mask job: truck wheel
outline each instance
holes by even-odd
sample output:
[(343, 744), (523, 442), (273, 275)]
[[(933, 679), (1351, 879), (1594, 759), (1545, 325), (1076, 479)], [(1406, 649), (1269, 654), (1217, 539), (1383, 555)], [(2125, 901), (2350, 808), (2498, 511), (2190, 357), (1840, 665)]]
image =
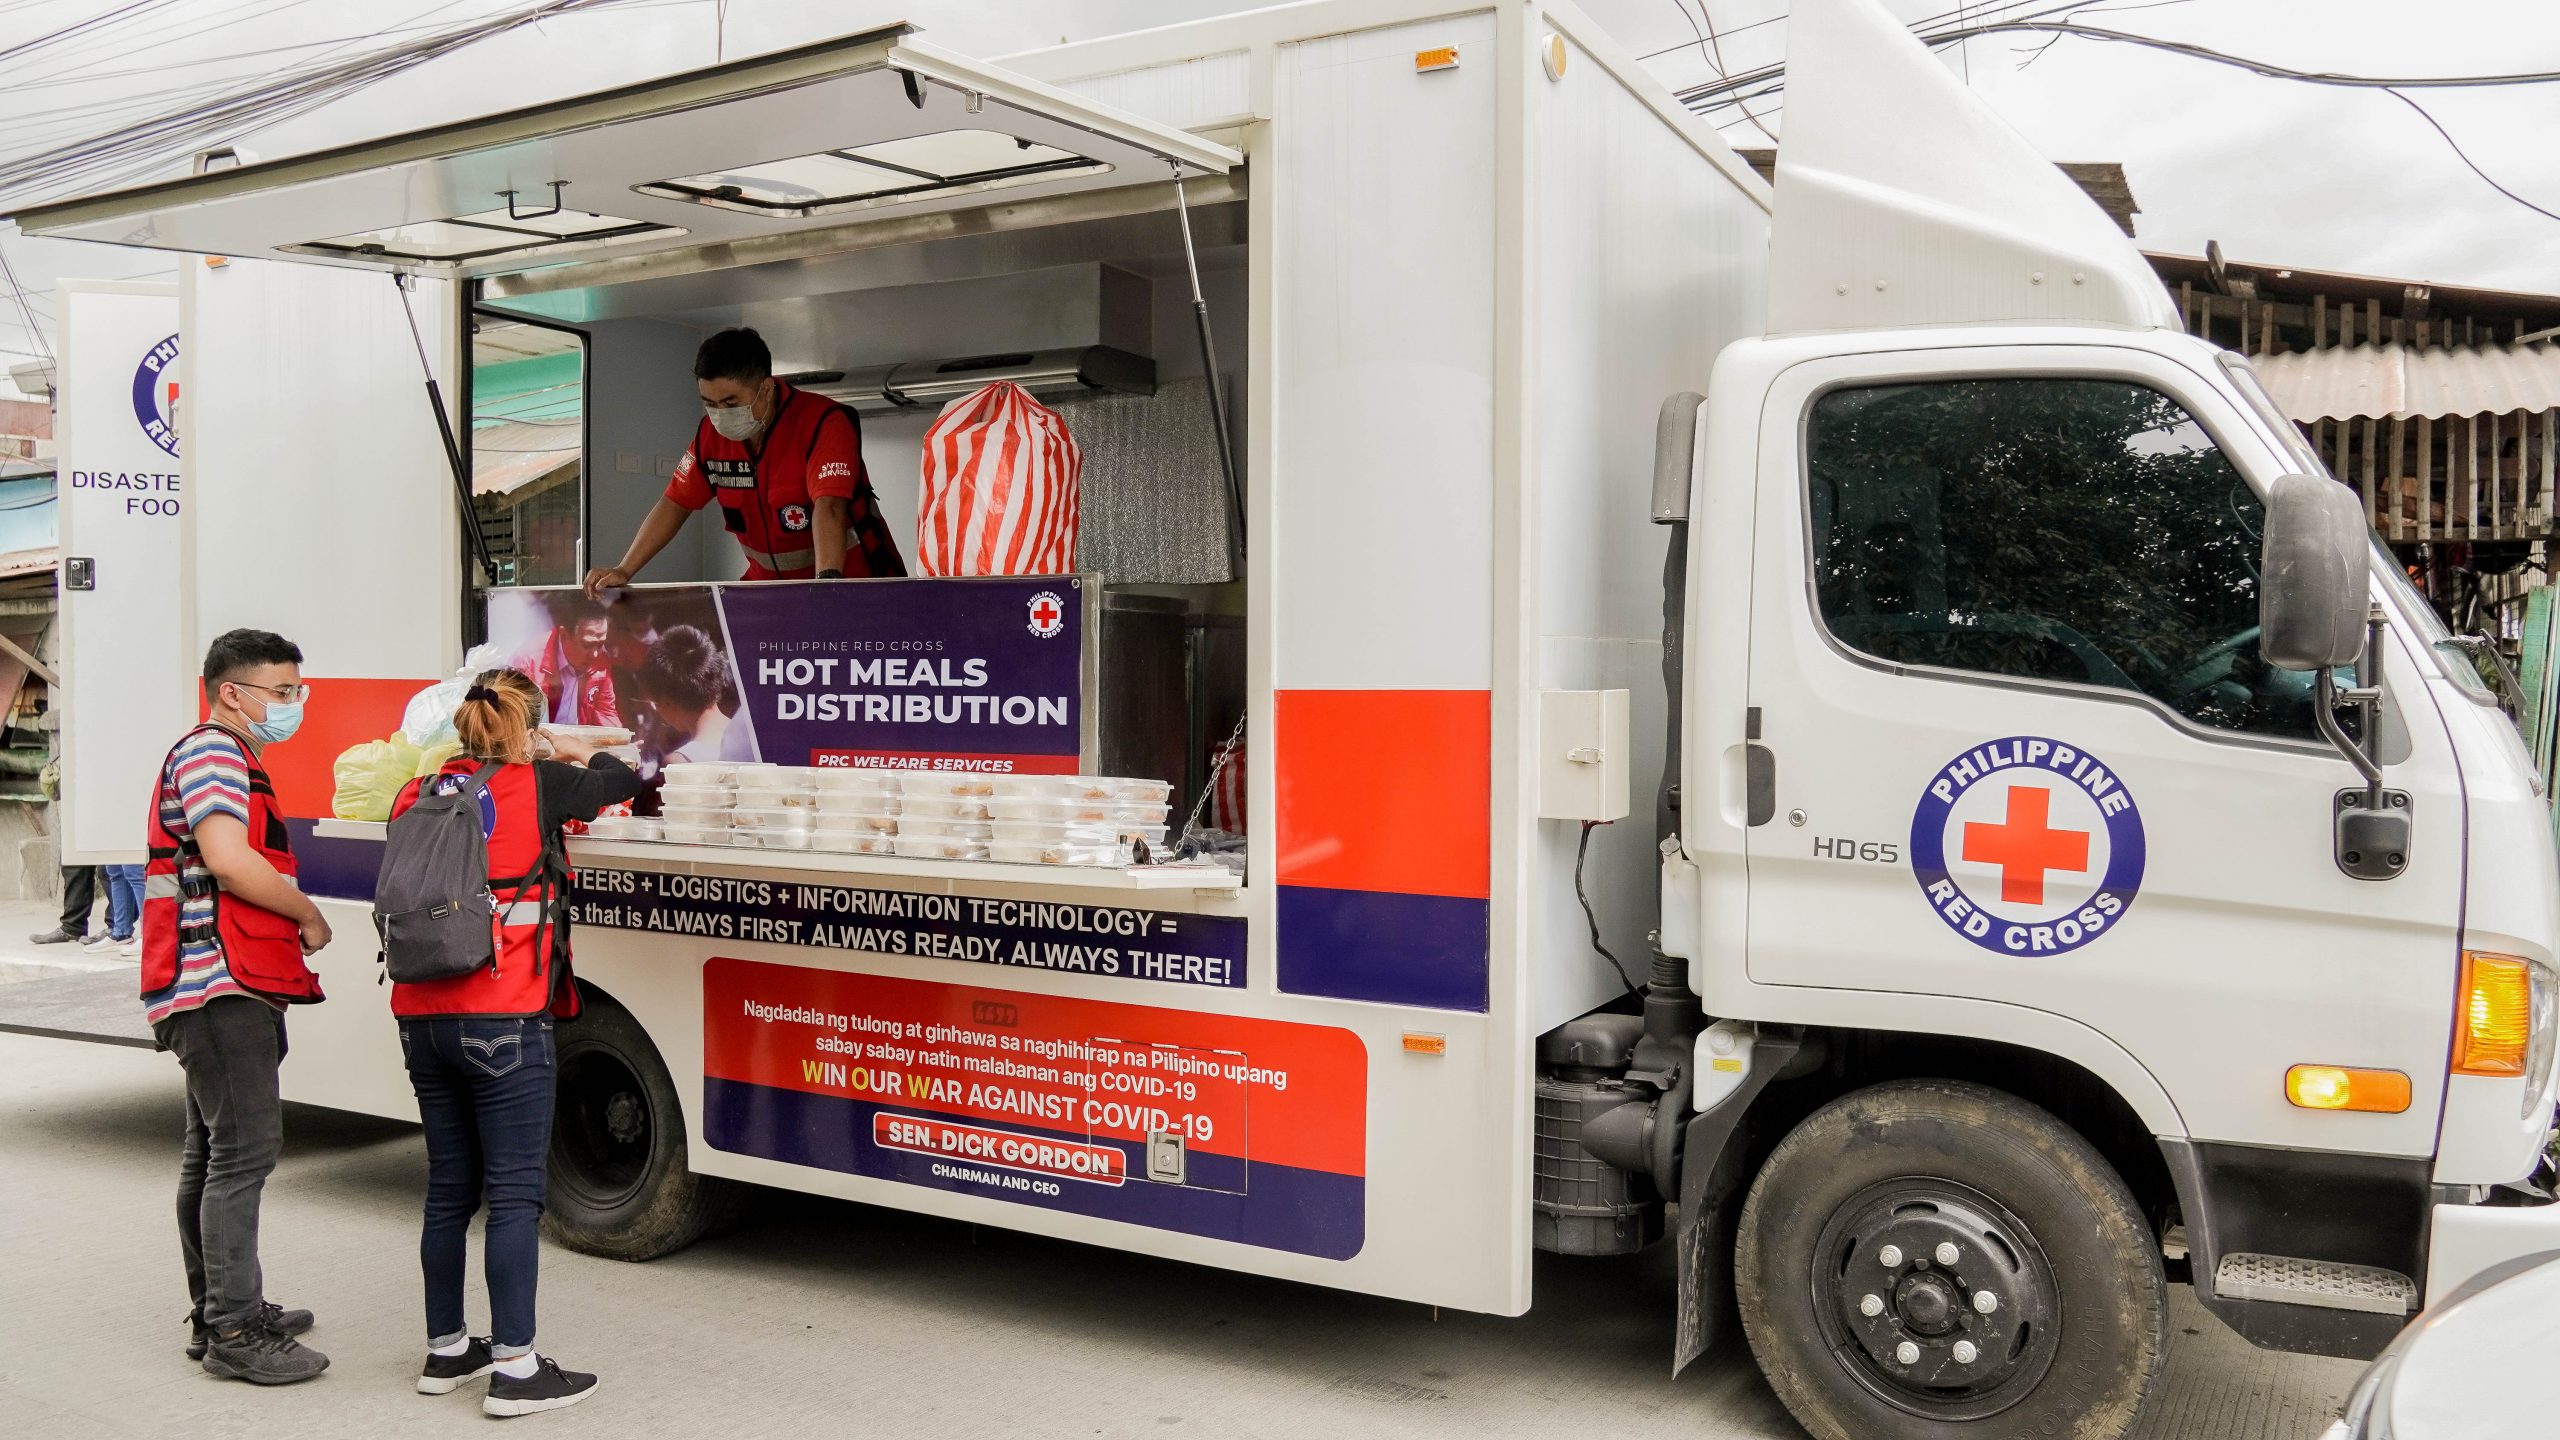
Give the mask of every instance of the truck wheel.
[(686, 1132), (677, 1090), (647, 1033), (626, 1009), (598, 997), (590, 997), (581, 1019), (558, 1028), (556, 1110), (548, 1159), (549, 1194), (543, 1228), (552, 1239), (575, 1250), (622, 1260), (646, 1261), (682, 1248), (734, 1214), (746, 1188), (734, 1182), (695, 1175), (687, 1167)]
[(1739, 1221), (1735, 1285), (1748, 1342), (1773, 1388), (1801, 1424), (1821, 1440), (1988, 1440), (1998, 1437), (2119, 1437), (2133, 1425), (2165, 1348), (2165, 1281), (2150, 1235), (2127, 1189), (2093, 1147), (2042, 1109), (1986, 1087), (1943, 1080), (1880, 1084), (1830, 1103), (1786, 1136), (1755, 1180)]

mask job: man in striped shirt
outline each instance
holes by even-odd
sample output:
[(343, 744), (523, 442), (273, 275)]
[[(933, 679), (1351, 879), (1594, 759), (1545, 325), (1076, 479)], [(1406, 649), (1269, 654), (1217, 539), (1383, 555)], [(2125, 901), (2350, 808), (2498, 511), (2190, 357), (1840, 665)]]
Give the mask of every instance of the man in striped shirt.
[(290, 1383), (320, 1374), (328, 1358), (293, 1339), (314, 1322), (308, 1310), (288, 1310), (265, 1300), (257, 1247), (261, 1192), (281, 1150), (282, 1116), (278, 1071), (285, 1047), (283, 1008), (235, 975), (216, 910), (248, 906), (298, 925), (303, 955), (326, 946), (331, 932), (317, 908), (267, 856), (287, 853), (284, 840), (263, 834), (264, 823), (282, 830), (255, 756), (295, 733), (305, 697), (298, 646), (267, 631), (234, 630), (214, 640), (202, 671), (209, 720), (174, 747), (156, 783), (153, 865), (145, 886), (143, 1002), (159, 1046), (175, 1053), (185, 1074), (186, 1128), (177, 1211), (191, 1304), (188, 1354), (212, 1374), (264, 1384)]

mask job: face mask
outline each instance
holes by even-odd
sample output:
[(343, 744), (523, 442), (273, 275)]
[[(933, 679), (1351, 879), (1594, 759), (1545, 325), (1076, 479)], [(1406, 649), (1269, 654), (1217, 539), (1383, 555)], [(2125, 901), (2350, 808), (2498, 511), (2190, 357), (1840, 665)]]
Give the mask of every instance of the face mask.
[(289, 740), (297, 733), (303, 718), (304, 702), (298, 701), (290, 703), (268, 700), (266, 707), (266, 718), (249, 722), (249, 729), (252, 735), (262, 743), (273, 744)]
[(735, 441), (744, 441), (754, 434), (759, 427), (752, 401), (747, 405), (728, 407), (705, 406), (706, 413), (715, 431), (723, 437)]

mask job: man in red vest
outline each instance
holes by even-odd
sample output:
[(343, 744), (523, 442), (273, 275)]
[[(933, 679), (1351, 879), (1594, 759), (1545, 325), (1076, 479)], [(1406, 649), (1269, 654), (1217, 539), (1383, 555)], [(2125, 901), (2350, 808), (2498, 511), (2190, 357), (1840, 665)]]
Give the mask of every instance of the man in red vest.
[(331, 927), (297, 886), (290, 838), (261, 758), (264, 748), (294, 736), (307, 698), (297, 646), (270, 632), (234, 629), (213, 640), (201, 676), (209, 719), (180, 738), (161, 765), (150, 815), (141, 934), (140, 994), (159, 1046), (176, 1054), (184, 1072), (186, 1128), (177, 1210), (191, 1304), (188, 1355), (216, 1376), (277, 1385), (313, 1378), (327, 1367), (327, 1357), (292, 1338), (312, 1326), (313, 1314), (266, 1301), (258, 1255), (259, 1201), (281, 1147), (282, 1117), (278, 1070), (285, 1049), (284, 1006), (323, 998), (305, 958), (329, 944)]
[(746, 556), (745, 580), (904, 576), (905, 564), (882, 518), (862, 460), (859, 421), (851, 409), (774, 377), (768, 346), (753, 329), (733, 328), (711, 335), (699, 348), (694, 370), (705, 413), (664, 494), (646, 517), (619, 564), (590, 571), (584, 585), (590, 597), (627, 584), (678, 535), (689, 514), (717, 501), (723, 522)]

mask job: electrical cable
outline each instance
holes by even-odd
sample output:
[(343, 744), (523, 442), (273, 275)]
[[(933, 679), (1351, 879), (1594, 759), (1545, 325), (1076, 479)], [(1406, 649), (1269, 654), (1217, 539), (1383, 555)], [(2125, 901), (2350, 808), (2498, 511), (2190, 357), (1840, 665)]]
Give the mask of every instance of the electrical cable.
[(1602, 822), (1585, 820), (1582, 825), (1574, 869), (1574, 891), (1586, 917), (1592, 946), (1615, 970), (1630, 993), (1639, 993), (1642, 988), (1633, 980), (1624, 966), (1603, 942), (1595, 911), (1584, 887), (1584, 868), (1592, 833)]
[(2459, 161), (2477, 177), (2501, 195), (2523, 207), (2547, 218), (2560, 220), (2560, 214), (2525, 198), (2497, 180), (2476, 163), (2440, 121), (2414, 99), (2397, 88), (2385, 86), (2382, 90), (2415, 111), (2445, 142)]
[[(2501, 196), (2545, 218), (2560, 220), (2560, 214), (2519, 194), (2483, 169), (2435, 116), (2404, 90), (2482, 88), (2560, 83), (2560, 71), (2514, 72), (2468, 76), (2380, 77), (2302, 70), (2239, 56), (2203, 45), (2071, 23), (2028, 18), (1994, 21), (1921, 35), (1931, 48), (1986, 34), (2022, 31), (2053, 35), (2048, 45), (2069, 36), (2149, 48), (2238, 69), (2267, 78), (2342, 88), (2381, 90), (2411, 109), (2445, 142), (2462, 165)], [(1749, 116), (1746, 101), (1782, 91), (1784, 66), (1765, 67), (1766, 79), (1741, 77), (1677, 92), (1695, 113), (1732, 104)], [(1700, 99), (1721, 94), (1721, 98), (1701, 106)]]
[(220, 94), (207, 101), (135, 124), (46, 149), (0, 165), (0, 191), (16, 199), (86, 187), (98, 176), (112, 172), (120, 179), (156, 171), (172, 152), (193, 153), (283, 121), (488, 38), (556, 16), (631, 2), (627, 0), (545, 0), (539, 3), (445, 27), (416, 40), (323, 64), (317, 59)]
[[(1716, 27), (1705, 0), (1697, 0), (1699, 13), (1705, 24), (1703, 39), (1707, 47), (1706, 58), (1720, 76), (1727, 72)], [(1748, 106), (1738, 104), (1736, 108), (1774, 145), (1778, 142), (1778, 137)], [(1681, 11), (1686, 19), (1686, 9), (1684, 4)]]

